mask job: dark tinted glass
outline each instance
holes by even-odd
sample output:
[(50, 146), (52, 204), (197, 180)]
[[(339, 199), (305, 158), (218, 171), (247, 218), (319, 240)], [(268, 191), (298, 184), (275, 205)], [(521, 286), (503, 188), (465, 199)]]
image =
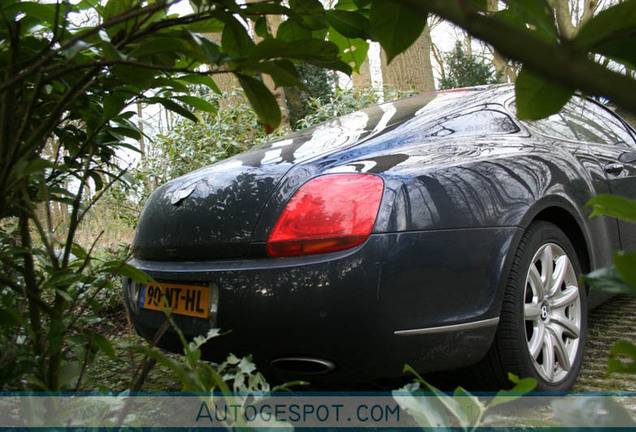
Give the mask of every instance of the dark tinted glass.
[(530, 127), (547, 136), (569, 140), (578, 140), (577, 136), (569, 126), (565, 119), (559, 114), (554, 114), (545, 119), (530, 121), (525, 121)]
[(619, 119), (602, 107), (591, 101), (587, 100), (584, 103), (584, 112), (580, 128), (576, 128), (576, 133), (581, 135), (581, 139), (592, 142), (599, 143), (628, 146), (634, 145), (634, 139)]

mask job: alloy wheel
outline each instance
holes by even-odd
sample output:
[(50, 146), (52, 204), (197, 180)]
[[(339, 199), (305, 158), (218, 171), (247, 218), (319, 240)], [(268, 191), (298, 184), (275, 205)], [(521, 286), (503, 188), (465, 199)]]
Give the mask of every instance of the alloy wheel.
[(541, 377), (550, 383), (557, 383), (565, 378), (572, 368), (579, 349), (582, 321), (580, 290), (577, 275), (571, 260), (561, 247), (554, 243), (547, 243), (540, 247), (532, 259), (526, 276), (524, 309), (525, 329), (528, 350), (534, 367)]

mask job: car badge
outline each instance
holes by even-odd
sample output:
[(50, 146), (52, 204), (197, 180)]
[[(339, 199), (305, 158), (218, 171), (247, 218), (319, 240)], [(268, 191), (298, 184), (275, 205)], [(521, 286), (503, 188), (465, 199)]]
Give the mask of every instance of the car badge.
[(170, 199), (170, 203), (176, 206), (178, 206), (188, 197), (193, 193), (196, 188), (196, 184), (192, 184), (175, 191), (172, 195)]

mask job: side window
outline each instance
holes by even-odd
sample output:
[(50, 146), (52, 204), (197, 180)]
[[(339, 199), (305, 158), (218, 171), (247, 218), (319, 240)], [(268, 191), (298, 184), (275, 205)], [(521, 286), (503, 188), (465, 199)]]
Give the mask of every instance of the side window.
[[(591, 101), (584, 101), (585, 113), (585, 128), (589, 133), (590, 138), (580, 138), (595, 142), (630, 147), (635, 145), (634, 138), (626, 129), (620, 120), (610, 112)], [(593, 141), (592, 137), (598, 137)]]
[(563, 108), (561, 113), (567, 123), (577, 136), (579, 140), (598, 143), (606, 143), (606, 139), (603, 133), (597, 128), (589, 126), (594, 123), (591, 117), (591, 113), (586, 110), (583, 105), (570, 102)]
[(569, 126), (567, 121), (563, 118), (561, 114), (553, 114), (547, 118), (539, 120), (527, 121), (526, 122), (529, 126), (544, 135), (560, 139), (573, 140), (578, 140), (577, 136)]
[(481, 109), (470, 113), (446, 117), (441, 119), (438, 123), (432, 126), (430, 131), (425, 135), (440, 137), (452, 135), (457, 136), (485, 136), (511, 134), (519, 131), (518, 127), (508, 115), (498, 111), (486, 109)]

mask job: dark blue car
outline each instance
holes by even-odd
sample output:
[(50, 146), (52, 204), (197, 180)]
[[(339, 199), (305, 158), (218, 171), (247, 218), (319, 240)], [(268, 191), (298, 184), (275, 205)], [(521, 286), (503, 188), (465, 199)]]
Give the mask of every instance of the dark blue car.
[[(159, 283), (144, 285), (126, 279), (124, 290), (129, 312), (137, 330), (149, 340), (166, 319), (159, 304), (170, 305), (178, 326), (192, 338), (216, 326), (229, 334), (212, 340), (203, 347), (204, 359), (223, 360), (230, 351), (237, 355), (251, 354), (261, 370), (274, 379), (304, 378), (314, 382), (362, 382), (401, 375), (405, 362), (423, 372), (473, 367), (490, 389), (508, 386), (507, 372), (538, 379), (538, 390), (567, 390), (572, 386), (581, 365), (586, 338), (587, 288), (579, 282), (578, 275), (610, 264), (612, 251), (636, 247), (636, 228), (608, 217), (589, 218), (588, 199), (602, 192), (635, 198), (636, 146), (634, 130), (597, 102), (576, 97), (560, 113), (542, 121), (528, 122), (516, 119), (513, 86), (498, 86), (424, 95), (375, 106), (288, 136), (167, 183), (153, 193), (141, 214), (134, 241), (132, 265), (147, 272)], [(171, 350), (182, 351), (175, 333), (167, 332), (158, 345)]]

